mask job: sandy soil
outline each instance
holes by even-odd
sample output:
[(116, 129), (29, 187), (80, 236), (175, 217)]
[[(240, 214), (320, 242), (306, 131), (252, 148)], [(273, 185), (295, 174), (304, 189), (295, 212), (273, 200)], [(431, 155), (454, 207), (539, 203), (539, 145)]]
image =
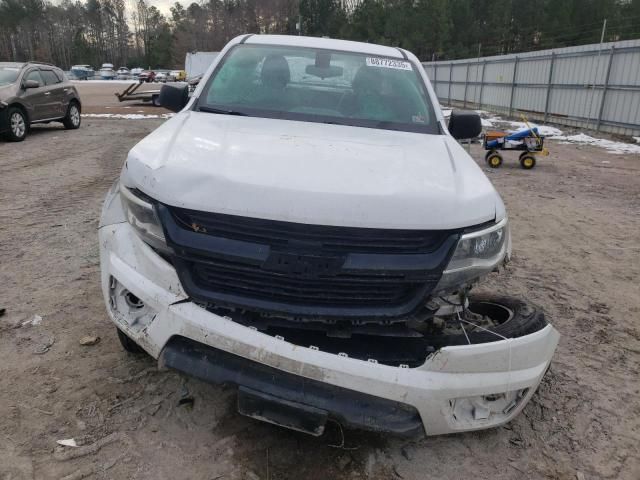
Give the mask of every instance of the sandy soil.
[[(323, 437), (313, 438), (247, 419), (235, 413), (233, 391), (213, 386), (170, 372), (157, 372), (152, 359), (128, 355), (122, 350), (106, 314), (99, 286), (97, 230), (99, 212), (105, 193), (118, 174), (128, 149), (161, 121), (85, 119), (81, 130), (67, 132), (55, 125), (35, 127), (30, 137), (22, 144), (0, 143), (0, 306), (8, 309), (0, 322), (0, 479), (110, 478), (156, 479), (442, 479), (603, 478), (636, 480), (640, 475), (640, 292), (637, 285), (640, 277), (640, 157), (611, 155), (592, 147), (551, 144), (552, 155), (531, 172), (519, 169), (514, 155), (501, 168), (487, 173), (505, 199), (512, 221), (514, 260), (504, 274), (493, 277), (481, 288), (521, 295), (541, 305), (563, 336), (551, 368), (537, 394), (519, 417), (507, 426), (487, 431), (411, 441), (355, 432), (343, 432), (332, 426)], [(78, 341), (87, 334), (102, 338), (96, 346), (81, 346)], [(74, 438), (83, 448), (56, 447), (56, 440)], [(185, 396), (194, 399), (193, 406), (178, 404)], [(21, 324), (41, 315), (39, 325)], [(480, 147), (473, 146), (474, 157), (481, 158)]]

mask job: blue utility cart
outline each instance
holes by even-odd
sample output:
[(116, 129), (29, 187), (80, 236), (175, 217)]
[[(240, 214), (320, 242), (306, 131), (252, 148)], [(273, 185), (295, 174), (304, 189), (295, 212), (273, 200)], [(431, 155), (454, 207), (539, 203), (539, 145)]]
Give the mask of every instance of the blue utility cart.
[(530, 128), (527, 123), (527, 129), (515, 132), (489, 131), (484, 134), (483, 146), (486, 151), (485, 160), (490, 167), (495, 168), (499, 168), (503, 162), (503, 158), (500, 151), (509, 150), (521, 151), (519, 158), (520, 165), (524, 169), (531, 169), (535, 167), (536, 163), (536, 155), (548, 156), (549, 152), (544, 146), (544, 137), (538, 134), (538, 127)]

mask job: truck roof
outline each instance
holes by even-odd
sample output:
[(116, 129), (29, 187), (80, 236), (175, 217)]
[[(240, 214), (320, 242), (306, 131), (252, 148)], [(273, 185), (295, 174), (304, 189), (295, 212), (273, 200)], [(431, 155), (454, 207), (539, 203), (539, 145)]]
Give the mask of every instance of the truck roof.
[(404, 58), (402, 51), (398, 48), (367, 43), (327, 38), (308, 37), (304, 36), (274, 35), (250, 35), (243, 43), (250, 44), (279, 45), (329, 49), (365, 53), (374, 55), (398, 58)]

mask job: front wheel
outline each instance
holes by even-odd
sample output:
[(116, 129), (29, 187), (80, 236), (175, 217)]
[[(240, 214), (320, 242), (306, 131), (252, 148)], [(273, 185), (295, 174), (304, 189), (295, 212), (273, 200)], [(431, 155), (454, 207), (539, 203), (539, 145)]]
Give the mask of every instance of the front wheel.
[(9, 129), (5, 136), (9, 141), (18, 142), (22, 141), (26, 138), (28, 122), (25, 113), (20, 109), (16, 107), (13, 107), (8, 110)]
[(66, 129), (78, 129), (81, 123), (80, 108), (76, 102), (72, 102), (69, 106), (66, 115), (63, 120), (63, 124)]
[(457, 319), (452, 319), (448, 328), (442, 334), (432, 337), (433, 345), (438, 348), (446, 346), (486, 343), (528, 335), (543, 328), (548, 324), (541, 309), (518, 298), (497, 295), (477, 294), (469, 297), (469, 306)]
[(528, 170), (533, 168), (536, 164), (536, 160), (535, 156), (532, 155), (527, 153), (520, 156), (520, 164), (522, 168)]
[(497, 152), (493, 152), (487, 156), (486, 160), (488, 164), (491, 168), (498, 168), (502, 165), (503, 161), (503, 160), (502, 156), (498, 153)]
[(119, 340), (124, 350), (130, 353), (137, 354), (141, 354), (146, 353), (142, 348), (123, 332), (123, 331), (116, 327)]

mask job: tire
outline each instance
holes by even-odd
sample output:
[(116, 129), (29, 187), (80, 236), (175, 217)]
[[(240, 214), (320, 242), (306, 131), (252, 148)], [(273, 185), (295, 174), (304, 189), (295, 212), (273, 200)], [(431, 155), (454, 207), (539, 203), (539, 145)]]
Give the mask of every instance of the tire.
[(533, 333), (543, 328), (547, 323), (544, 314), (540, 308), (529, 304), (520, 299), (506, 296), (486, 295), (475, 295), (469, 297), (469, 310), (473, 313), (487, 315), (493, 318), (498, 318), (491, 313), (498, 311), (508, 315), (503, 322), (485, 331), (478, 329), (470, 331), (474, 327), (470, 324), (463, 323), (467, 334), (440, 335), (434, 337), (434, 347), (439, 347), (454, 345), (462, 345), (493, 342), (508, 338), (516, 338)]
[(159, 95), (153, 95), (152, 98), (152, 104), (157, 107), (159, 107), (161, 106), (159, 98)]
[(135, 354), (140, 354), (147, 353), (143, 349), (122, 331), (116, 327), (119, 340), (124, 350), (130, 353)]
[(527, 153), (520, 156), (520, 162), (521, 168), (526, 169), (524, 170), (529, 170), (534, 168), (536, 164), (536, 160), (535, 156)]
[(12, 107), (8, 109), (7, 116), (9, 129), (5, 135), (6, 139), (13, 142), (20, 142), (25, 139), (28, 131), (29, 124), (25, 113), (19, 107)]
[(484, 156), (485, 162), (489, 163), (488, 162), (488, 159), (490, 155), (491, 155), (496, 152), (492, 150), (490, 150), (486, 152), (485, 157)]
[(62, 121), (65, 129), (79, 129), (81, 122), (80, 107), (78, 103), (73, 100), (69, 105), (66, 115)]
[(488, 164), (491, 168), (498, 168), (502, 165), (503, 161), (502, 157), (499, 153), (495, 152), (491, 152), (491, 154), (486, 157), (486, 160)]

